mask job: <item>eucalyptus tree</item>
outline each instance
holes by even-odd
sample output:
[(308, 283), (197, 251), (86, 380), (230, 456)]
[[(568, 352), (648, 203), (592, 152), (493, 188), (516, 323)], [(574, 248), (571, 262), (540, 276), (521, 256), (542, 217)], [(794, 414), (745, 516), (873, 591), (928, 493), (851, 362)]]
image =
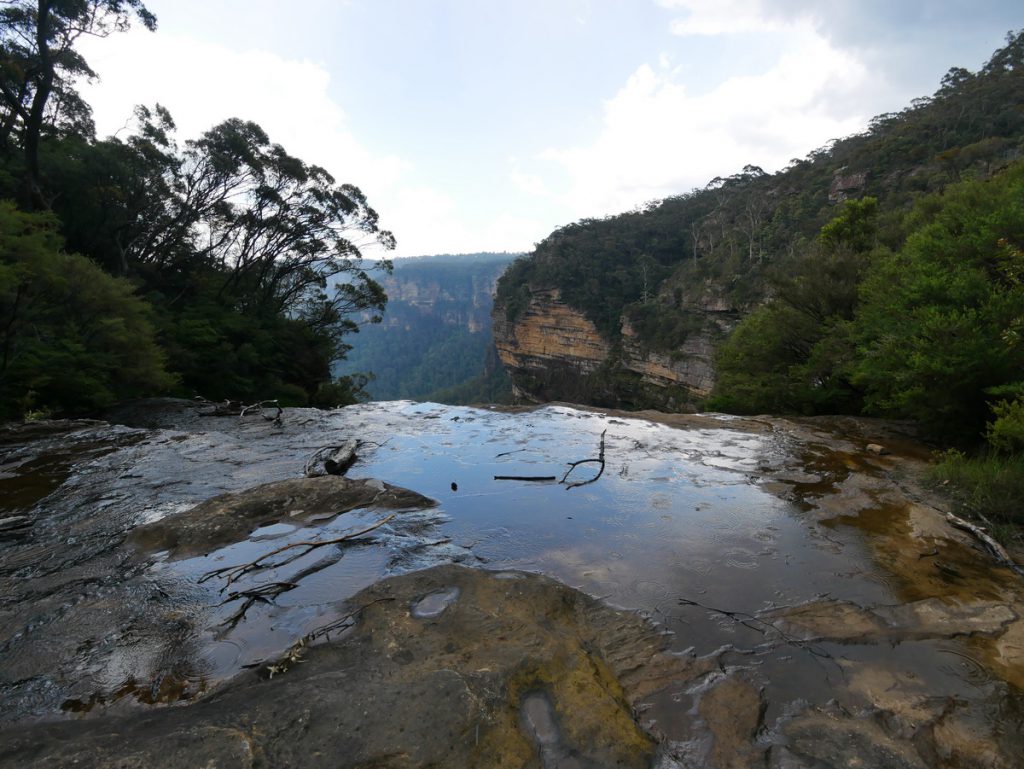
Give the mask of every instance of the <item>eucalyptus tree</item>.
[(0, 103), (4, 112), (0, 116), (0, 143), (9, 152), (15, 139), (24, 157), (26, 204), (36, 208), (48, 207), (40, 182), (40, 140), (47, 129), (91, 132), (91, 110), (74, 90), (75, 79), (96, 76), (74, 45), (84, 36), (103, 37), (129, 29), (134, 17), (147, 29), (156, 29), (156, 18), (140, 0), (1, 0), (0, 5)]

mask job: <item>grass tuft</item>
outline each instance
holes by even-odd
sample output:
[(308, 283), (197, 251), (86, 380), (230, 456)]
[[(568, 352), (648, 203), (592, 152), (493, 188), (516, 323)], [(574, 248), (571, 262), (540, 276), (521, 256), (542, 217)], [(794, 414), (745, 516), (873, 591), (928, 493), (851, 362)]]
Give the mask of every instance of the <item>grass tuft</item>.
[(985, 522), (990, 525), (992, 535), (1004, 543), (1020, 538), (1024, 527), (1024, 453), (1002, 454), (991, 452), (970, 457), (958, 450), (950, 450), (938, 455), (939, 462), (929, 470), (929, 480), (947, 488), (957, 505), (959, 514)]

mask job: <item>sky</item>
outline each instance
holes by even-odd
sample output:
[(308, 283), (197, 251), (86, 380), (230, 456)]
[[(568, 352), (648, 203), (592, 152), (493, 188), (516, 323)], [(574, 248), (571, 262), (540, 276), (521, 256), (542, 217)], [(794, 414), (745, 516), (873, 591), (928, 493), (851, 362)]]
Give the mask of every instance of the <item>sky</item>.
[(1024, 27), (1021, 0), (413, 0), (144, 0), (159, 19), (155, 34), (142, 29), (81, 43), (80, 50), (99, 77), (81, 87), (101, 135), (125, 136), (135, 104), (161, 104), (171, 110), (182, 142), (233, 116), (256, 121), (291, 154), (327, 169), (339, 182), (358, 185), (399, 243), (393, 256), (491, 251), (528, 251), (555, 228), (578, 220), (618, 213), (670, 195), (684, 193), (752, 163), (771, 173), (832, 140), (862, 131), (874, 115), (901, 110), (915, 97), (931, 95), (953, 65), (977, 71), (1011, 31)]

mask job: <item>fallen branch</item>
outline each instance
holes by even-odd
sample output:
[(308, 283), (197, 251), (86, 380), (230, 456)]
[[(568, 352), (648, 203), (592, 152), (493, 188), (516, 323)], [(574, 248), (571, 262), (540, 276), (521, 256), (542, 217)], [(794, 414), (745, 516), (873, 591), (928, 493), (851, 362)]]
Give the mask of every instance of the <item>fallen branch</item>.
[[(268, 678), (286, 672), (294, 665), (302, 662), (306, 648), (322, 636), (329, 638), (329, 633), (346, 629), (352, 626), (352, 621), (358, 615), (374, 604), (396, 600), (392, 597), (383, 597), (370, 602), (342, 617), (303, 636), (291, 646), (287, 652), (273, 664), (267, 666), (266, 673)], [(254, 667), (261, 663), (244, 666), (247, 667)]]
[(682, 598), (677, 600), (680, 605), (696, 607), (712, 613), (724, 616), (739, 624), (757, 632), (764, 634), (768, 631), (773, 631), (787, 644), (804, 649), (814, 656), (835, 661), (835, 657), (826, 651), (816, 649), (810, 642), (795, 638), (780, 630), (775, 624), (750, 613), (738, 611), (731, 611), (706, 605), (690, 599)]
[(222, 591), (238, 579), (250, 572), (268, 567), (263, 562), (274, 556), (290, 550), (302, 550), (292, 554), (284, 560), (273, 564), (274, 567), (283, 566), (300, 558), (317, 548), (344, 543), (378, 528), (396, 517), (397, 513), (392, 513), (376, 523), (362, 530), (331, 539), (293, 542), (282, 546), (260, 556), (251, 562), (215, 569), (208, 572), (199, 579), (199, 584), (219, 576), (226, 576), (226, 581)]
[(969, 533), (981, 542), (995, 558), (999, 562), (1019, 575), (1024, 577), (1024, 569), (1014, 561), (1006, 550), (982, 528), (963, 519), (951, 513), (946, 513), (946, 520), (953, 526)]
[(264, 584), (252, 589), (233, 592), (219, 605), (224, 605), (235, 600), (244, 599), (239, 609), (222, 623), (230, 628), (234, 628), (245, 616), (248, 610), (257, 603), (272, 603), (274, 599), (282, 593), (296, 588), (298, 584), (291, 582), (273, 582)]
[[(213, 402), (198, 395), (194, 400), (200, 407), (210, 407), (209, 411), (200, 411), (198, 416), (232, 416), (245, 417), (251, 414), (259, 414), (266, 420), (280, 425), (282, 421), (283, 409), (279, 404), (278, 400), (265, 400), (247, 405), (243, 402), (227, 399), (221, 402)], [(263, 412), (268, 409), (275, 409), (276, 413), (272, 416)]]
[(320, 447), (307, 461), (303, 470), (305, 477), (317, 477), (325, 475), (344, 475), (358, 457), (356, 453), (360, 442), (355, 439), (350, 439), (339, 445)]
[[(266, 420), (281, 424), (282, 420), (283, 410), (277, 399), (271, 400), (264, 400), (244, 407), (239, 414), (239, 418), (243, 418), (251, 414), (258, 414)], [(277, 410), (275, 416), (269, 416), (263, 411), (267, 408), (272, 408)]]
[(348, 628), (349, 621), (353, 619), (371, 606), (380, 603), (394, 601), (394, 597), (382, 597), (363, 605), (346, 615), (332, 622), (317, 628), (304, 636), (302, 640), (308, 645), (321, 637), (325, 637), (328, 641), (330, 633)]
[(493, 480), (527, 481), (532, 482), (545, 482), (557, 480), (557, 476), (503, 476), (496, 475)]
[(194, 400), (201, 407), (209, 407), (210, 411), (200, 411), (198, 416), (235, 416), (245, 407), (242, 402), (226, 399), (220, 402), (213, 402), (198, 395)]
[[(559, 483), (566, 484), (566, 490), (596, 482), (602, 475), (605, 469), (605, 437), (607, 430), (605, 429), (601, 434), (599, 450), (599, 454), (597, 458), (593, 458), (585, 459), (570, 463), (568, 468)], [(596, 476), (590, 479), (583, 481), (568, 483), (565, 482), (570, 475), (578, 466), (590, 463), (594, 463), (599, 464), (599, 470)]]

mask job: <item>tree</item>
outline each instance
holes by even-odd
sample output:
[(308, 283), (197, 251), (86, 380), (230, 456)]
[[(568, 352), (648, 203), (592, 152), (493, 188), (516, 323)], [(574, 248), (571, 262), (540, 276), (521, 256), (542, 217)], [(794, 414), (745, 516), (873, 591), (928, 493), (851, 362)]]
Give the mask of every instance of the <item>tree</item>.
[(846, 201), (836, 216), (822, 228), (816, 242), (794, 257), (780, 262), (771, 278), (773, 299), (745, 318), (722, 344), (717, 355), (718, 378), (711, 405), (718, 409), (743, 412), (795, 412), (818, 413), (857, 411), (860, 406), (860, 395), (850, 384), (848, 370), (854, 354), (849, 339), (849, 324), (856, 310), (858, 286), (869, 261), (869, 254), (876, 241), (878, 205), (874, 198)]
[[(45, 158), (47, 175), (63, 192), (54, 204), (72, 248), (89, 254), (109, 271), (137, 282), (161, 317), (161, 338), (169, 348), (171, 363), (189, 388), (206, 396), (263, 397), (288, 383), (291, 402), (302, 403), (315, 394), (321, 380), (330, 379), (330, 363), (345, 356), (345, 335), (358, 329), (354, 317), (380, 318), (387, 296), (372, 275), (374, 268), (390, 269), (389, 261), (364, 262), (361, 249), (372, 243), (386, 250), (395, 247), (393, 234), (380, 228), (378, 216), (357, 186), (339, 184), (323, 169), (303, 162), (272, 142), (258, 124), (230, 119), (180, 147), (174, 139), (174, 120), (160, 107), (137, 109), (135, 130), (129, 138), (89, 142), (74, 136), (48, 145), (53, 152)], [(291, 338), (291, 364), (277, 343)]]
[(134, 294), (128, 282), (108, 276), (87, 258), (62, 251), (55, 218), (49, 214), (18, 212), (10, 202), (0, 202), (0, 420), (21, 415), (27, 409), (38, 407), (81, 411), (107, 406), (119, 398), (155, 394), (167, 390), (174, 382), (164, 369), (164, 355), (155, 342), (149, 307)]
[(902, 249), (874, 263), (860, 291), (860, 304), (853, 330), (859, 353), (853, 380), (866, 391), (867, 406), (875, 412), (917, 419), (939, 435), (966, 443), (979, 440), (991, 407), (1008, 387), (1020, 384), (1024, 367), (1024, 348), (1014, 342), (1024, 311), (1024, 164), (1019, 163), (987, 182), (965, 182), (947, 188), (943, 195), (923, 200), (913, 219), (915, 227)]
[(3, 0), (0, 9), (0, 103), (5, 111), (0, 123), (0, 139), (6, 149), (13, 135), (19, 134), (25, 169), (26, 204), (39, 209), (48, 207), (41, 185), (39, 157), (41, 137), (46, 126), (55, 127), (68, 118), (80, 131), (83, 124), (91, 126), (89, 107), (74, 92), (73, 82), (76, 78), (96, 76), (73, 46), (84, 35), (102, 37), (128, 29), (134, 15), (147, 29), (154, 30), (157, 18), (138, 0)]

